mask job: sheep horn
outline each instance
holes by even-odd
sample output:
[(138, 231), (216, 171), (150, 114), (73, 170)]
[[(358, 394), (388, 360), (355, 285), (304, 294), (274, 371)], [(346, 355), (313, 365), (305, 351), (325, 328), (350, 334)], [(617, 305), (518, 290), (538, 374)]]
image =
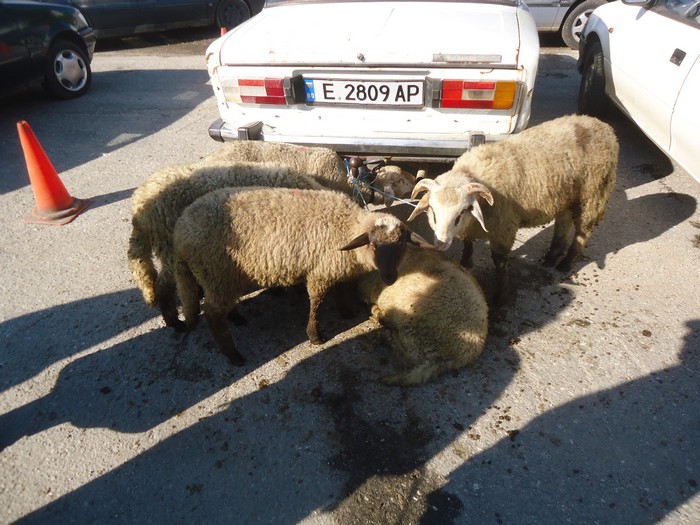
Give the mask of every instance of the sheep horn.
[(474, 182), (470, 182), (461, 187), (462, 189), (467, 195), (476, 193), (483, 198), (492, 206), (494, 202), (493, 197), (490, 191), (487, 187), (480, 183)]
[(426, 193), (419, 201), (409, 217), (408, 216), (407, 222), (411, 221), (417, 216), (421, 213), (425, 212), (425, 211), (429, 206), (430, 193)]
[(420, 192), (424, 191), (432, 191), (440, 187), (439, 183), (433, 179), (422, 179), (417, 182), (412, 191), (411, 198), (415, 199)]

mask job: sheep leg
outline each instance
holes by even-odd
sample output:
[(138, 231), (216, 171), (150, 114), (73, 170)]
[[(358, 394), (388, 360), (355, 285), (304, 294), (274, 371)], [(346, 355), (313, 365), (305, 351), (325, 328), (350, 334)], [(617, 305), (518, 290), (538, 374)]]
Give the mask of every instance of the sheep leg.
[(158, 307), (164, 320), (166, 325), (173, 328), (179, 332), (183, 332), (188, 329), (185, 323), (179, 319), (178, 315), (176, 298), (177, 294), (176, 285), (174, 277), (169, 269), (164, 267), (158, 275), (156, 283)]
[(466, 268), (471, 268), (473, 265), (473, 241), (464, 239), (463, 244), (463, 250), (461, 260), (461, 265)]
[(564, 259), (555, 267), (562, 272), (567, 272), (571, 271), (573, 264), (582, 253), (588, 240), (591, 236), (594, 224), (590, 222), (583, 224), (582, 218), (576, 218), (574, 222), (575, 224), (575, 236)]
[(543, 265), (547, 267), (551, 267), (555, 265), (558, 260), (563, 256), (567, 248), (569, 233), (573, 223), (572, 218), (572, 214), (570, 210), (566, 210), (555, 218), (554, 233), (550, 247), (543, 260)]
[(309, 341), (313, 344), (318, 345), (326, 341), (323, 336), (319, 333), (317, 317), (319, 308), (324, 298), (327, 291), (327, 286), (321, 286), (317, 284), (307, 283), (307, 292), (309, 296), (310, 306), (309, 316), (306, 330)]
[(237, 350), (233, 341), (227, 318), (227, 313), (231, 310), (228, 308), (220, 308), (210, 303), (205, 302), (205, 315), (216, 342), (222, 352), (234, 366), (243, 366), (245, 363), (245, 359)]
[(185, 327), (189, 330), (195, 329), (199, 321), (200, 307), (200, 287), (189, 267), (185, 262), (178, 262), (176, 265), (176, 271), (175, 278), (177, 291), (182, 303), (183, 313), (185, 317)]

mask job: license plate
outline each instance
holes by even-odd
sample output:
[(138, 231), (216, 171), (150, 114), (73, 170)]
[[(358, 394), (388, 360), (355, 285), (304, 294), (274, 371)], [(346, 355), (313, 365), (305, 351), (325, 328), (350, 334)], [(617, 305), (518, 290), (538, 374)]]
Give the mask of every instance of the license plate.
[(341, 104), (387, 106), (423, 107), (424, 85), (423, 81), (360, 81), (309, 79), (305, 79), (305, 95), (307, 104)]

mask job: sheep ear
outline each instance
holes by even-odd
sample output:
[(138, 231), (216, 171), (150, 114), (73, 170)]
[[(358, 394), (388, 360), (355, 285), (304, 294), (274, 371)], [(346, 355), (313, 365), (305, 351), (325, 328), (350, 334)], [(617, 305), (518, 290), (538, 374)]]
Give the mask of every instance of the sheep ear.
[(485, 226), (484, 220), (481, 208), (476, 198), (473, 199), (471, 212), (474, 217), (478, 220), (482, 227), (485, 232), (489, 232)]
[(468, 195), (473, 194), (483, 197), (492, 207), (494, 202), (493, 197), (490, 191), (487, 187), (480, 183), (471, 182), (462, 186), (462, 190)]
[(433, 179), (422, 179), (417, 182), (412, 191), (411, 198), (414, 199), (423, 191), (432, 191), (441, 185)]
[(392, 186), (390, 185), (386, 185), (383, 189), (384, 193), (385, 193), (384, 197), (384, 201), (385, 207), (390, 207), (394, 202), (395, 198), (395, 194)]
[(408, 242), (422, 248), (435, 249), (437, 248), (434, 245), (434, 244), (424, 239), (422, 236), (415, 232), (409, 230)]
[(428, 193), (422, 197), (420, 201), (416, 205), (416, 206), (409, 217), (408, 216), (407, 222), (411, 221), (417, 216), (424, 212), (429, 207), (429, 203), (430, 193)]
[(361, 234), (352, 240), (344, 246), (340, 248), (340, 251), (347, 251), (355, 249), (369, 244), (369, 234), (366, 232)]
[(418, 181), (425, 179), (427, 177), (427, 173), (426, 170), (422, 169), (419, 169), (417, 172), (415, 179)]

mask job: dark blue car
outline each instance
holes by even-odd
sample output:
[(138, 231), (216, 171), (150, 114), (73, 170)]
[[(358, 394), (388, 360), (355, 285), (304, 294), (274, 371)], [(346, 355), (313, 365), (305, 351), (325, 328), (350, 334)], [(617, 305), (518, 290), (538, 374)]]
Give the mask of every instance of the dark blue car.
[(0, 97), (27, 89), (41, 83), (49, 94), (60, 99), (68, 99), (80, 96), (87, 92), (91, 84), (92, 74), (90, 65), (95, 47), (95, 33), (77, 9), (64, 5), (37, 2), (29, 0), (0, 0)]
[(190, 27), (203, 27), (216, 25), (222, 28), (231, 29), (260, 12), (264, 4), (264, 0), (45, 0), (58, 2), (78, 8), (86, 18), (89, 24), (95, 31), (97, 38), (122, 37), (142, 33)]

